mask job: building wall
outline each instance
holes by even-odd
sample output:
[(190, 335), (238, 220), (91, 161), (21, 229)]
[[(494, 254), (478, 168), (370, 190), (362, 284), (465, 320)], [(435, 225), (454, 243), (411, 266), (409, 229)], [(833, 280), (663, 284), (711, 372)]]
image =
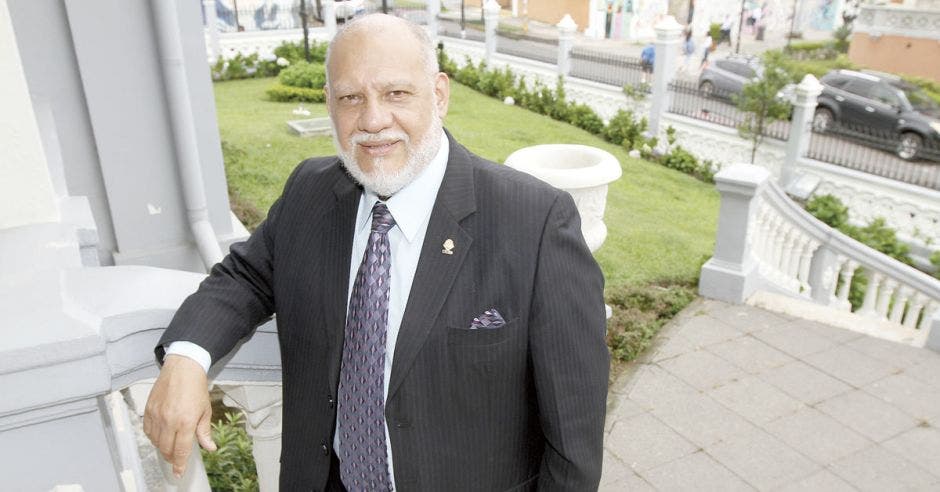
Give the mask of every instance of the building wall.
[[(886, 72), (910, 75), (927, 78), (940, 82), (940, 41), (932, 39), (913, 38), (895, 35), (883, 35), (879, 37), (873, 37), (865, 33), (853, 33), (848, 56), (851, 61), (865, 67)], [(931, 59), (934, 63), (927, 63)]]
[[(196, 271), (205, 271), (192, 242), (177, 164), (177, 155), (163, 79), (163, 67), (157, 43), (156, 25), (150, 0), (8, 0), (32, 102), (38, 115), (51, 114), (50, 123), (41, 129), (44, 146), (55, 150), (49, 155), (60, 155), (67, 195), (88, 197), (98, 230), (101, 261), (105, 264), (141, 264)], [(188, 92), (211, 222), (218, 236), (230, 236), (233, 232), (210, 77), (206, 60), (199, 2), (177, 1)]]
[(569, 14), (578, 26), (580, 30), (584, 30), (588, 24), (589, 2), (586, 0), (530, 0), (528, 3), (528, 14), (530, 19), (541, 22), (554, 25), (562, 19), (565, 14)]
[(52, 183), (47, 167), (36, 120), (29, 101), (27, 84), (22, 72), (22, 65), (6, 0), (0, 0), (0, 106), (3, 110), (0, 119), (0, 229), (10, 228), (33, 224), (58, 221), (59, 215), (55, 202)]

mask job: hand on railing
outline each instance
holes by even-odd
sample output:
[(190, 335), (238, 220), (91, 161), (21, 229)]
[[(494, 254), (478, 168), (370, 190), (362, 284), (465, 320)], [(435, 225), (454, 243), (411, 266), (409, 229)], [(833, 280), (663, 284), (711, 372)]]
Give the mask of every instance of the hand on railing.
[(195, 361), (186, 357), (175, 355), (167, 355), (164, 365), (151, 391), (147, 402), (143, 423), (144, 432), (166, 460), (172, 464), (174, 474), (179, 478), (184, 474), (189, 457), (193, 449), (193, 436), (195, 435), (200, 445), (206, 450), (215, 451), (216, 446), (211, 437), (211, 407), (205, 370)]

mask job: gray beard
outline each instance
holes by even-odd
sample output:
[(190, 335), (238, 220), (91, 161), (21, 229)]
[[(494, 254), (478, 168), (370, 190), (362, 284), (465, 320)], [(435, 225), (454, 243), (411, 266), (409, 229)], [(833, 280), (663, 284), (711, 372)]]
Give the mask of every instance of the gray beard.
[[(395, 132), (377, 134), (374, 138), (383, 138), (387, 135), (392, 135), (396, 138), (400, 138), (406, 149), (407, 158), (405, 163), (400, 169), (394, 170), (387, 169), (383, 158), (375, 159), (371, 173), (364, 172), (359, 164), (354, 151), (345, 152), (333, 127), (333, 140), (338, 156), (342, 159), (344, 167), (351, 177), (369, 191), (379, 196), (390, 197), (413, 181), (430, 163), (438, 151), (441, 143), (442, 121), (436, 114), (432, 119), (428, 129), (416, 142), (412, 143), (406, 134)], [(355, 136), (350, 139), (349, 148), (355, 149)]]

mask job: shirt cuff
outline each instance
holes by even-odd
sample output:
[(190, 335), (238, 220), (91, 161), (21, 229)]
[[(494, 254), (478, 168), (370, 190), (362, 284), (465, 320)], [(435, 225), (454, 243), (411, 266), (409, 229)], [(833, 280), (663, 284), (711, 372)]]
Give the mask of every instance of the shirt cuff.
[(194, 343), (186, 341), (173, 341), (166, 349), (164, 358), (169, 355), (180, 355), (191, 359), (197, 362), (207, 373), (211, 364), (211, 355), (202, 347)]

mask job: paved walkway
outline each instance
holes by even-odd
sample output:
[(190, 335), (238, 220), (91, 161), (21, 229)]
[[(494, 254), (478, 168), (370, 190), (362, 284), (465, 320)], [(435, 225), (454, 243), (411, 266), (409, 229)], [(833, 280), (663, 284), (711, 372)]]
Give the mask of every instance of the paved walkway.
[(683, 490), (806, 490), (811, 491), (864, 490), (940, 490), (940, 354), (888, 342), (851, 332), (750, 307), (698, 299), (663, 330), (653, 348), (614, 383), (609, 398), (602, 491)]

